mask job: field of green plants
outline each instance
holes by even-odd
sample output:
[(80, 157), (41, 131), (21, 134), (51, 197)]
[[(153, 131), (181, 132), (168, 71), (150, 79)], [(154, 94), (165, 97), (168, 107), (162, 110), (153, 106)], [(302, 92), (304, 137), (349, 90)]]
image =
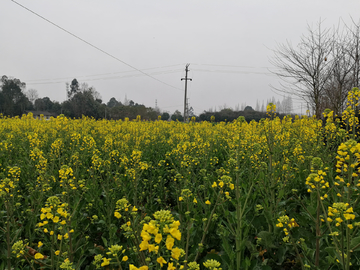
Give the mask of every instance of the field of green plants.
[(0, 117), (0, 269), (142, 269), (190, 269), (224, 269), (358, 269), (360, 264), (359, 207), (360, 144), (357, 140), (357, 112), (360, 91), (355, 88), (349, 93), (347, 110), (343, 113), (341, 122), (330, 110), (324, 113), (325, 121), (306, 116), (277, 118), (275, 105), (269, 104), (267, 109), (269, 118), (248, 123), (241, 118), (230, 123), (196, 122), (182, 123), (178, 122), (129, 120), (122, 121), (96, 120), (89, 118), (69, 119), (61, 115), (48, 121), (33, 119), (31, 114), (16, 118)]

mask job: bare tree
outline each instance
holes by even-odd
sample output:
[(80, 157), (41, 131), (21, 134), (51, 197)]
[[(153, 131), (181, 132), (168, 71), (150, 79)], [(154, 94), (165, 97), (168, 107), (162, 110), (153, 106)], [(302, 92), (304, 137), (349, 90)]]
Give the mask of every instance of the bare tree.
[(278, 69), (272, 72), (277, 75), (283, 82), (279, 88), (274, 88), (275, 90), (292, 95), (294, 95), (302, 99), (310, 105), (317, 118), (320, 118), (322, 111), (322, 97), (324, 94), (326, 85), (331, 74), (329, 71), (332, 68), (329, 68), (333, 63), (332, 59), (329, 59), (333, 48), (333, 37), (329, 29), (322, 29), (321, 20), (317, 26), (316, 31), (309, 26), (307, 35), (303, 35), (298, 45), (295, 49), (290, 42), (278, 45), (274, 52), (275, 56), (270, 62)]
[(324, 95), (322, 98), (322, 110), (329, 108), (333, 110), (335, 114), (341, 114), (345, 108), (348, 91), (353, 87), (351, 87), (352, 81), (351, 74), (353, 70), (353, 64), (351, 60), (351, 55), (348, 53), (351, 49), (351, 44), (347, 40), (347, 34), (344, 36), (340, 36), (337, 31), (338, 36), (335, 40), (332, 45), (331, 56), (332, 60), (331, 70), (328, 71), (330, 75), (325, 85), (325, 90)]
[(360, 85), (360, 19), (357, 23), (353, 20), (352, 19), (353, 24), (351, 27), (347, 27), (349, 31), (349, 43), (351, 44), (349, 54), (351, 58), (352, 64), (353, 62), (352, 79), (352, 87), (359, 87)]
[(38, 91), (35, 89), (30, 89), (26, 91), (25, 90), (25, 94), (31, 103), (34, 105), (35, 100), (39, 98)]

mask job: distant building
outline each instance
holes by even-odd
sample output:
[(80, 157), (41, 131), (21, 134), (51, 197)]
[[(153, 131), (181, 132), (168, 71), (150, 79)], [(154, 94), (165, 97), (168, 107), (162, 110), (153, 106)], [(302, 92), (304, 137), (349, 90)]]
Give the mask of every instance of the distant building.
[(31, 113), (32, 113), (34, 118), (37, 119), (42, 119), (49, 120), (51, 116), (52, 117), (56, 118), (58, 114), (46, 111), (25, 111), (26, 114)]

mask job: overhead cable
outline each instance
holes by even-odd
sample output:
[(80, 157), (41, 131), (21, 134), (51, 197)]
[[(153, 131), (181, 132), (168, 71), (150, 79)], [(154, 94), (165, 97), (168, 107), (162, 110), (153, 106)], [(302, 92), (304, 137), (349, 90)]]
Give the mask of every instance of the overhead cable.
[(15, 1), (16, 0), (10, 0), (21, 7), (37, 16), (51, 24), (65, 32), (92, 47), (99, 51), (116, 60), (133, 69), (143, 74), (144, 75), (149, 77), (163, 84), (178, 90), (183, 91), (182, 89), (176, 87), (166, 83), (152, 76), (133, 66), (127, 63), (115, 56), (105, 51), (98, 47), (83, 39), (67, 30), (44, 17), (30, 9)]

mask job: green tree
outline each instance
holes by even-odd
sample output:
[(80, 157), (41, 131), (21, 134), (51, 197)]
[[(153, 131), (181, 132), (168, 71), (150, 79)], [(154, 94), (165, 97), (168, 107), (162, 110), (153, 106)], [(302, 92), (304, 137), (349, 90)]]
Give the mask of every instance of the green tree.
[(51, 111), (54, 104), (50, 99), (49, 97), (45, 97), (43, 98), (39, 98), (35, 100), (34, 105), (35, 109), (38, 111)]
[(70, 117), (81, 118), (83, 115), (91, 117), (98, 118), (104, 117), (105, 112), (101, 106), (101, 99), (98, 92), (96, 91), (94, 87), (88, 87), (87, 84), (82, 84), (81, 90), (78, 86), (78, 81), (75, 85), (74, 78), (74, 91), (71, 90), (73, 94), (69, 100), (65, 101), (62, 105), (64, 112), (64, 114)]
[(11, 79), (4, 75), (0, 80), (1, 87), (0, 96), (0, 112), (6, 115), (11, 117), (23, 114), (25, 110), (31, 108), (31, 103), (22, 91), (25, 89), (26, 84), (15, 78)]
[(108, 107), (110, 108), (115, 107), (121, 105), (122, 105), (121, 102), (118, 101), (113, 97), (108, 101), (107, 106)]
[(74, 78), (71, 83), (70, 85), (70, 89), (67, 93), (68, 97), (68, 99), (71, 99), (74, 95), (80, 91), (79, 84), (79, 83), (76, 78)]
[(175, 121), (177, 120), (181, 122), (185, 119), (183, 117), (180, 112), (181, 111), (176, 110), (172, 116), (171, 115), (171, 120)]
[(170, 116), (169, 113), (165, 112), (163, 112), (161, 116), (161, 119), (166, 121), (169, 120)]

